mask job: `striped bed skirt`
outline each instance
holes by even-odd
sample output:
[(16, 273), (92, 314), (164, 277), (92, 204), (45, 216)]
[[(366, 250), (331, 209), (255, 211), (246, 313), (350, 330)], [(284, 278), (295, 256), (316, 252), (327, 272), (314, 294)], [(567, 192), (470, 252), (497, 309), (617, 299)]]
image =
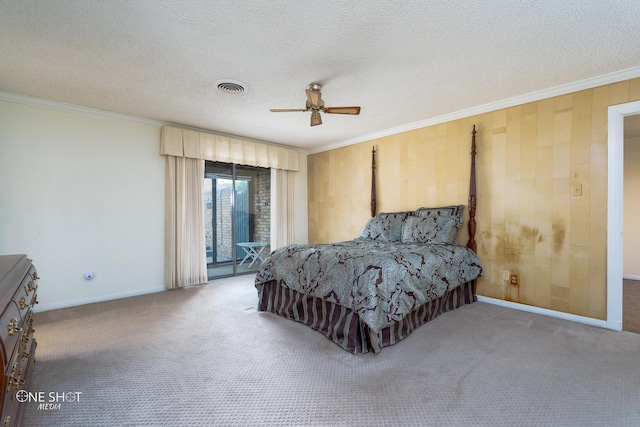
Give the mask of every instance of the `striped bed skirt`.
[(396, 322), (377, 333), (369, 329), (367, 325), (361, 322), (357, 314), (352, 310), (314, 296), (304, 294), (289, 288), (279, 285), (275, 280), (263, 284), (259, 291), (258, 310), (274, 313), (286, 318), (302, 323), (321, 333), (347, 351), (356, 354), (372, 351), (376, 353), (386, 346), (392, 345), (409, 336), (414, 330), (442, 314), (477, 301), (472, 280), (450, 291), (438, 299), (433, 300), (414, 310), (403, 319)]

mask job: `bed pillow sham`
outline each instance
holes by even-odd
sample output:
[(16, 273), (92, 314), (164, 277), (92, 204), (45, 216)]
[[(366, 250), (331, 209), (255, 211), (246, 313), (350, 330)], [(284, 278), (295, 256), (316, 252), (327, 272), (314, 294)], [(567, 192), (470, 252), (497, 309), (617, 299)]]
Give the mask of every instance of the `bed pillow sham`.
[(461, 225), (462, 220), (455, 216), (430, 216), (420, 217), (412, 216), (405, 220), (402, 233), (402, 243), (422, 243), (449, 244), (457, 244), (459, 226)]
[(441, 216), (457, 217), (461, 218), (465, 207), (465, 205), (453, 205), (449, 206), (437, 207), (431, 208), (421, 207), (415, 211), (414, 215), (418, 217)]
[(402, 239), (403, 225), (406, 218), (410, 217), (414, 213), (411, 211), (405, 211), (407, 212), (385, 213), (381, 213), (377, 216), (369, 219), (362, 233), (360, 234), (359, 239), (370, 240), (374, 240), (384, 242), (400, 242)]

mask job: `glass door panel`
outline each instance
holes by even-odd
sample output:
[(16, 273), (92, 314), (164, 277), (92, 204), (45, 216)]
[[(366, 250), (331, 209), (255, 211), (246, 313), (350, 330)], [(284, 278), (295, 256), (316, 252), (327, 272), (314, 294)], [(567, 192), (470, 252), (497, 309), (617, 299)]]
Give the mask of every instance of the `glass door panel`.
[(204, 187), (205, 223), (205, 237), (207, 256), (208, 275), (210, 279), (234, 275), (234, 265), (235, 255), (233, 251), (235, 247), (233, 236), (234, 225), (233, 220), (233, 165), (207, 162), (205, 169)]
[(270, 170), (268, 169), (213, 162), (207, 162), (205, 168), (204, 189), (205, 211), (205, 236), (209, 279), (245, 273), (251, 273), (257, 270), (269, 250), (270, 234)]
[(264, 258), (265, 254), (269, 254), (270, 234), (270, 169), (237, 165), (235, 169), (236, 231), (236, 244), (238, 248), (238, 273), (256, 272)]

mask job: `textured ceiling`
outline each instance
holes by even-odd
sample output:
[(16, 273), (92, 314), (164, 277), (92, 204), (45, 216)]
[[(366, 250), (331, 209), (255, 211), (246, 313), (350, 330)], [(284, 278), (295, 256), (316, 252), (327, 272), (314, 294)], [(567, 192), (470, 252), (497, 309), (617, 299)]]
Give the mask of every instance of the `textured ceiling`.
[[(350, 1), (232, 0), (216, 1), (194, 0), (0, 0), (0, 91), (26, 95), (313, 150), (475, 107), (565, 84), (640, 66), (640, 2), (636, 0), (549, 0), (527, 1), (502, 0), (396, 1)], [(309, 127), (309, 113), (270, 113), (269, 108), (304, 108), (306, 86), (315, 80), (324, 84), (323, 95), (327, 106), (361, 105), (361, 116), (323, 115), (323, 126)], [(243, 81), (249, 90), (240, 96), (218, 92), (215, 83), (219, 78)]]

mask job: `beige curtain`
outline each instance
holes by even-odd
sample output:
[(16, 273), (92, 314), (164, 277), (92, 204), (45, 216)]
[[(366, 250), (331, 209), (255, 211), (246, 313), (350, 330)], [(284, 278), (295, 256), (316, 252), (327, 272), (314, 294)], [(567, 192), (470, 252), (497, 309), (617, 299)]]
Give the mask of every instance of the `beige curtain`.
[(206, 253), (204, 235), (204, 213), (203, 200), (204, 160), (181, 157), (166, 156), (165, 216), (165, 287), (171, 289), (208, 282), (207, 275)]
[(271, 250), (293, 243), (293, 172), (288, 170), (278, 169), (271, 169)]
[(166, 212), (165, 217), (166, 239), (165, 248), (166, 268), (166, 287), (170, 289), (207, 282), (206, 252), (204, 238), (203, 202), (204, 160), (271, 168), (272, 213), (271, 218), (271, 249), (273, 249), (293, 242), (293, 171), (299, 171), (299, 153), (295, 150), (263, 143), (203, 132), (169, 126), (163, 126), (161, 133), (160, 154), (166, 156)]
[(270, 168), (299, 171), (299, 153), (295, 150), (267, 144), (215, 134), (167, 126), (163, 126), (160, 153), (161, 155), (183, 157)]

